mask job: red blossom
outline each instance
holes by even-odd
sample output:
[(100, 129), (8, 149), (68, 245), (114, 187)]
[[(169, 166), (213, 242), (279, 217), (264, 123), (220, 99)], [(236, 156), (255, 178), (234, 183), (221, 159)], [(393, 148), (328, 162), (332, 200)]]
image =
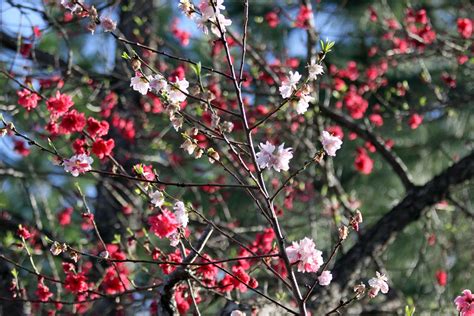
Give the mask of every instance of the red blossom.
[(73, 208), (71, 207), (67, 207), (57, 214), (57, 218), (60, 225), (62, 226), (66, 226), (70, 224), (71, 222), (71, 217), (73, 212)]
[(308, 22), (312, 17), (313, 15), (311, 9), (304, 5), (301, 5), (297, 16), (295, 22), (295, 27), (300, 28), (305, 28), (308, 26)]
[(38, 284), (37, 289), (35, 292), (36, 295), (40, 301), (45, 302), (49, 300), (53, 295), (54, 294), (50, 292), (49, 288), (45, 285), (44, 285), (43, 281), (40, 281)]
[(156, 215), (148, 217), (148, 222), (150, 226), (150, 230), (157, 236), (161, 238), (166, 238), (174, 234), (178, 230), (179, 225), (174, 214), (168, 210), (164, 209), (161, 214)]
[(71, 271), (66, 274), (65, 283), (64, 287), (69, 291), (75, 294), (79, 294), (88, 291), (88, 288), (87, 279), (83, 272), (77, 273), (77, 274)]
[(47, 108), (50, 112), (53, 119), (55, 119), (59, 117), (68, 111), (70, 107), (71, 107), (75, 104), (70, 96), (66, 94), (62, 94), (58, 91), (57, 91), (55, 96), (54, 96), (50, 98), (46, 101)]
[(273, 11), (270, 12), (269, 12), (265, 15), (265, 19), (268, 24), (270, 28), (276, 28), (280, 22), (280, 21), (279, 17), (277, 13)]
[(30, 149), (27, 147), (25, 142), (21, 140), (15, 140), (14, 145), (14, 150), (19, 154), (24, 157), (28, 156), (30, 153)]
[(373, 160), (370, 158), (365, 149), (361, 148), (357, 148), (357, 155), (355, 160), (354, 165), (357, 170), (363, 174), (369, 174), (372, 172), (373, 166)]
[(20, 224), (17, 231), (17, 235), (26, 240), (32, 237), (32, 235), (27, 228), (21, 225)]
[(75, 110), (71, 110), (63, 115), (62, 119), (59, 125), (59, 132), (62, 134), (69, 134), (75, 132), (81, 132), (84, 128), (86, 124), (86, 121), (84, 113), (81, 113)]
[(100, 159), (102, 159), (110, 155), (112, 151), (115, 146), (115, 142), (113, 139), (105, 140), (101, 138), (99, 138), (93, 143), (92, 148), (92, 152), (97, 155)]
[(357, 119), (358, 119), (362, 118), (364, 114), (368, 107), (368, 101), (366, 100), (356, 92), (354, 91), (349, 91), (344, 98), (344, 103), (352, 118)]
[(108, 133), (109, 129), (109, 123), (106, 121), (99, 121), (94, 118), (90, 117), (87, 120), (87, 131), (90, 135), (92, 138), (104, 136)]
[(438, 285), (445, 287), (447, 283), (447, 273), (443, 270), (438, 270), (436, 273), (436, 278)]
[(383, 119), (381, 115), (376, 113), (372, 113), (374, 114), (369, 115), (369, 119), (371, 123), (375, 126), (379, 127), (383, 125)]
[(459, 33), (462, 37), (467, 39), (471, 37), (472, 36), (473, 28), (473, 24), (471, 19), (467, 18), (458, 18), (457, 21), (457, 28)]
[(408, 121), (408, 125), (409, 125), (411, 129), (415, 129), (419, 127), (421, 124), (423, 120), (423, 116), (416, 113), (415, 113), (411, 115)]
[(106, 294), (114, 295), (125, 291), (130, 284), (130, 283), (127, 277), (128, 273), (127, 269), (122, 268), (118, 271), (112, 266), (106, 269), (104, 278), (101, 284), (101, 286), (105, 291)]
[(18, 99), (18, 104), (25, 108), (27, 111), (31, 111), (32, 109), (36, 108), (40, 99), (40, 97), (38, 94), (34, 93), (27, 89), (24, 89), (20, 91), (17, 91)]

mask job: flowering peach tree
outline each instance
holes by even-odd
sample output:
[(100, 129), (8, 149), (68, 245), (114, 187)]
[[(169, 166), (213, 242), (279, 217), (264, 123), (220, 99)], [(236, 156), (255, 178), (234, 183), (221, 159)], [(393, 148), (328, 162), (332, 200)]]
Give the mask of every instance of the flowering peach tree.
[(474, 298), (468, 287), (474, 285), (472, 250), (472, 180), (474, 176), (473, 70), (472, 3), (375, 2), (371, 5), (344, 1), (247, 1), (201, 0), (159, 1), (139, 0), (111, 1), (64, 0), (24, 1), (6, 0), (2, 13), (7, 22), (1, 32), (1, 158), (0, 309), (10, 314), (97, 314), (103, 312), (121, 315), (324, 315), (352, 313), (429, 313), (474, 315)]

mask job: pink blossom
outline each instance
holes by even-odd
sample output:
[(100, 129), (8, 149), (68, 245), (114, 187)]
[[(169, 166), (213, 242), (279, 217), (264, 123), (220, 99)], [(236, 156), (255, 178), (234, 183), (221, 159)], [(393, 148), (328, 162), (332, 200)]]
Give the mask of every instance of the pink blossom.
[(384, 294), (388, 293), (389, 289), (389, 287), (387, 283), (388, 279), (384, 274), (380, 273), (377, 270), (376, 275), (376, 277), (369, 279), (368, 283), (371, 288), (369, 292), (369, 297), (373, 298), (377, 296), (379, 292), (379, 291), (383, 293)]
[(332, 275), (330, 271), (324, 270), (318, 278), (318, 281), (321, 286), (326, 286), (330, 284), (332, 280)]
[(261, 169), (267, 168), (271, 168), (273, 167), (275, 171), (280, 172), (281, 170), (286, 171), (289, 169), (289, 161), (293, 158), (292, 148), (284, 148), (284, 143), (277, 147), (267, 141), (266, 144), (260, 143), (259, 147), (261, 151), (256, 154), (257, 162)]
[(340, 138), (336, 136), (332, 136), (329, 132), (325, 131), (323, 131), (321, 137), (321, 142), (326, 153), (330, 156), (336, 156), (336, 151), (341, 148), (342, 143), (343, 143), (341, 139)]
[(462, 295), (461, 296), (457, 296), (454, 302), (456, 305), (456, 307), (460, 314), (460, 316), (474, 316), (474, 296), (469, 289), (465, 289)]
[(114, 21), (110, 18), (105, 16), (101, 16), (100, 19), (101, 25), (104, 29), (105, 32), (111, 32), (115, 30), (117, 25), (115, 21)]
[(322, 252), (316, 249), (313, 240), (306, 237), (298, 242), (293, 242), (292, 245), (286, 248), (286, 251), (291, 264), (295, 264), (298, 263), (298, 271), (303, 273), (308, 272), (316, 272), (320, 267), (323, 263)]
[(74, 177), (77, 177), (80, 173), (84, 173), (92, 169), (91, 164), (93, 163), (93, 159), (89, 156), (85, 154), (78, 154), (80, 155), (75, 155), (73, 156), (69, 159), (65, 159), (64, 162), (64, 168), (66, 172), (70, 172)]

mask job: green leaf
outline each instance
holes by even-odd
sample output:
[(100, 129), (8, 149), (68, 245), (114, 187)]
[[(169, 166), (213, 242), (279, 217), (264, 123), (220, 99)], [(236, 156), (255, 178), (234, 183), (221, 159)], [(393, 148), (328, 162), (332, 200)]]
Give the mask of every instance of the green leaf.
[(405, 316), (413, 316), (415, 312), (415, 306), (410, 306), (406, 305), (405, 308)]
[(17, 272), (16, 268), (13, 268), (11, 271), (11, 273), (16, 280), (18, 277), (18, 270)]
[(131, 59), (129, 55), (128, 56), (127, 52), (123, 52), (121, 56), (123, 59), (127, 60)]

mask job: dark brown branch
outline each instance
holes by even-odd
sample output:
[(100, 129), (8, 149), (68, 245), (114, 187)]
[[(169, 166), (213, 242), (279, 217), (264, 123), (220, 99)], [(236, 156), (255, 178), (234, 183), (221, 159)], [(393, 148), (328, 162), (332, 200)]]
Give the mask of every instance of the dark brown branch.
[(406, 166), (402, 160), (392, 151), (384, 145), (383, 141), (370, 131), (358, 124), (352, 119), (325, 106), (320, 105), (319, 108), (322, 114), (328, 117), (335, 122), (344, 127), (345, 127), (354, 132), (360, 137), (373, 144), (376, 149), (389, 164), (400, 179), (407, 191), (414, 186), (412, 179)]
[(332, 272), (335, 281), (327, 288), (314, 292), (318, 294), (318, 306), (323, 306), (327, 307), (336, 305), (340, 298), (348, 293), (348, 288), (351, 287), (359, 276), (362, 269), (367, 266), (372, 257), (380, 254), (397, 235), (410, 224), (418, 220), (422, 216), (425, 209), (444, 199), (448, 194), (452, 187), (474, 178), (474, 150), (468, 155), (422, 186), (416, 186), (394, 207), (360, 237), (358, 242), (343, 256), (337, 261)]

